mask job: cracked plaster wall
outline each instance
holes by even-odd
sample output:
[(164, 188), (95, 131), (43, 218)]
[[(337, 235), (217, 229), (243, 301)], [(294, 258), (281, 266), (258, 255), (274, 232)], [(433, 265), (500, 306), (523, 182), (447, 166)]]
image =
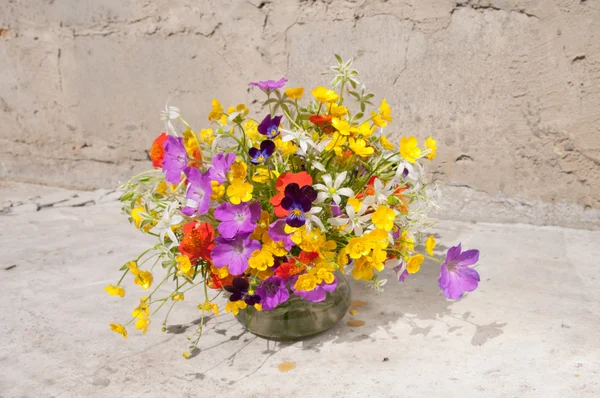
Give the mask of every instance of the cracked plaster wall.
[(328, 81), (318, 74), (333, 62), (333, 52), (353, 58), (367, 87), (390, 102), (396, 120), (385, 132), (397, 139), (402, 133), (416, 135), (421, 141), (430, 134), (438, 138), (439, 156), (430, 169), (446, 195), (445, 216), (583, 226), (600, 224), (600, 0), (559, 0), (282, 0), (278, 1), (158, 0), (0, 0), (0, 179), (79, 188), (112, 187), (136, 171), (149, 167), (145, 150), (162, 128), (158, 113), (166, 99), (181, 107), (186, 117), (198, 129), (207, 126), (206, 118), (213, 95), (225, 104), (252, 103), (259, 93), (247, 90), (247, 81), (287, 76), (292, 86), (311, 86)]

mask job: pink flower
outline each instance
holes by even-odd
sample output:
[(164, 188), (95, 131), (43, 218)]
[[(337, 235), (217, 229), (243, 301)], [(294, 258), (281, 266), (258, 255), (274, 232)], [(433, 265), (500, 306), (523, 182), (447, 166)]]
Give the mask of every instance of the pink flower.
[(470, 250), (463, 252), (460, 244), (450, 248), (447, 253), (445, 263), (441, 265), (440, 274), (438, 281), (439, 285), (446, 297), (452, 299), (459, 299), (466, 292), (474, 291), (477, 287), (480, 280), (480, 277), (477, 271), (468, 267), (477, 263), (479, 256), (479, 250)]

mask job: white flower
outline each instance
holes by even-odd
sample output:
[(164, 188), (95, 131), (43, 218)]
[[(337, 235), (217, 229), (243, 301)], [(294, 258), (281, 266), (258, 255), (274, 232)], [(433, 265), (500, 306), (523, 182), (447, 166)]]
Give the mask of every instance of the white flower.
[(320, 219), (320, 218), (316, 215), (322, 211), (322, 207), (312, 207), (311, 210), (304, 215), (306, 220), (306, 232), (309, 233), (311, 229), (312, 225), (312, 223), (316, 224), (321, 230), (325, 231), (326, 228)]
[(165, 121), (165, 129), (170, 133), (176, 135), (177, 133), (171, 121), (172, 120), (179, 118), (180, 114), (180, 108), (173, 106), (169, 106), (167, 102), (164, 109), (160, 111), (161, 116), (161, 120)]
[(388, 281), (388, 279), (381, 279), (381, 280), (376, 277), (374, 277), (367, 286), (372, 289), (376, 291), (378, 293), (383, 293), (384, 289), (383, 286), (385, 286)]
[(357, 236), (362, 236), (364, 231), (364, 226), (371, 218), (371, 214), (364, 215), (364, 214), (368, 207), (362, 204), (357, 213), (354, 208), (351, 204), (346, 204), (346, 211), (347, 217), (340, 216), (338, 217), (328, 219), (328, 222), (333, 225), (339, 227), (344, 227), (344, 232), (349, 233), (353, 232)]
[(340, 188), (341, 184), (345, 181), (347, 174), (347, 170), (338, 175), (334, 182), (332, 179), (332, 175), (328, 174), (323, 175), (322, 178), (325, 184), (315, 184), (314, 188), (320, 191), (316, 199), (316, 203), (322, 203), (326, 199), (331, 197), (338, 206), (341, 201), (341, 196), (351, 197), (355, 195), (354, 194), (351, 188)]
[(392, 180), (385, 185), (383, 183), (379, 178), (376, 178), (374, 182), (373, 192), (375, 193), (371, 196), (369, 196), (365, 199), (364, 203), (368, 205), (377, 206), (381, 204), (387, 203), (388, 197), (390, 197), (396, 189), (397, 182), (392, 179)]
[(314, 148), (318, 149), (314, 142), (304, 131), (300, 130), (296, 131), (292, 131), (284, 129), (280, 129), (282, 134), (282, 141), (285, 142), (294, 141), (299, 146), (302, 155), (306, 155), (308, 150), (309, 145)]
[(177, 205), (174, 201), (165, 208), (162, 216), (161, 220), (157, 223), (156, 228), (160, 230), (159, 235), (161, 242), (165, 245), (164, 237), (165, 239), (165, 234), (168, 235), (172, 242), (171, 246), (169, 248), (179, 244), (178, 240), (171, 227), (182, 223), (183, 219), (182, 215), (173, 215)]

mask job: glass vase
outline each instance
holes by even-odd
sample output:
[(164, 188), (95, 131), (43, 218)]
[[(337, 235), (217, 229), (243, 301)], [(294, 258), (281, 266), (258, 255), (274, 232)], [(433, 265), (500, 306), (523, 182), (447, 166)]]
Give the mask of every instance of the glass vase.
[(311, 302), (290, 293), (290, 298), (284, 303), (269, 311), (258, 311), (251, 305), (240, 311), (236, 317), (250, 332), (259, 336), (274, 340), (299, 340), (319, 333), (331, 328), (342, 319), (349, 309), (351, 301), (351, 294), (350, 287), (343, 274), (338, 271), (334, 274), (338, 282), (336, 290), (332, 293), (327, 293), (325, 300), (318, 302)]

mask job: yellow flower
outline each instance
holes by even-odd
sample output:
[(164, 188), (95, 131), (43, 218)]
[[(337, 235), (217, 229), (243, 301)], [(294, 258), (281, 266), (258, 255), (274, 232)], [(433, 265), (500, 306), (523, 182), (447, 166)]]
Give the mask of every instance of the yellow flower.
[(248, 306), (246, 304), (243, 300), (239, 300), (237, 301), (228, 301), (226, 308), (225, 307), (226, 312), (231, 312), (235, 315), (238, 315), (240, 309), (244, 309)]
[(165, 196), (169, 193), (173, 193), (175, 190), (177, 186), (173, 184), (170, 184), (165, 181), (162, 181), (156, 188), (156, 192), (164, 196)]
[(191, 353), (189, 352), (185, 352), (181, 355), (186, 359), (189, 359), (191, 357)]
[(354, 266), (352, 270), (352, 275), (355, 279), (370, 280), (374, 277), (374, 270), (382, 271), (384, 267), (384, 262), (387, 256), (385, 251), (380, 250), (376, 250), (371, 253), (371, 255), (362, 256), (354, 261)]
[(424, 260), (424, 256), (422, 254), (418, 254), (409, 258), (407, 262), (407, 270), (409, 274), (417, 273), (420, 269), (420, 267)]
[(268, 212), (263, 210), (262, 210), (258, 221), (254, 231), (253, 232), (251, 236), (252, 239), (256, 240), (260, 240), (265, 232), (267, 232), (269, 228), (270, 224), (270, 216)]
[(127, 338), (127, 332), (124, 326), (120, 324), (110, 324), (110, 326), (111, 330), (122, 335), (123, 335), (124, 338)]
[(360, 208), (361, 208), (362, 202), (358, 199), (354, 197), (353, 198), (349, 198), (347, 203), (351, 205), (355, 212), (359, 212)]
[(294, 286), (295, 289), (299, 291), (311, 291), (315, 289), (317, 285), (317, 278), (313, 275), (309, 273), (305, 273), (307, 274), (300, 275), (297, 280)]
[(137, 320), (135, 325), (138, 330), (141, 330), (144, 335), (147, 331), (150, 324), (150, 313), (148, 301), (147, 297), (141, 297), (139, 306), (134, 309), (132, 313), (132, 318), (133, 316)]
[[(255, 182), (261, 183), (263, 184), (268, 182), (269, 180), (269, 170), (265, 167), (260, 166), (262, 167), (257, 167), (252, 179)], [(273, 169), (270, 173), (271, 180), (275, 181), (279, 176), (281, 174), (274, 170)]]
[(350, 125), (346, 120), (338, 118), (339, 117), (333, 117), (331, 123), (332, 125), (341, 135), (346, 136), (350, 135), (352, 127)]
[(396, 216), (394, 211), (388, 207), (384, 205), (380, 205), (372, 215), (372, 220), (376, 227), (390, 232), (394, 225), (394, 220)]
[(223, 114), (219, 120), (218, 119), (218, 123), (222, 125), (222, 126), (226, 126), (227, 125), (228, 117), (227, 115)]
[(255, 121), (251, 120), (247, 120), (244, 125), (244, 130), (246, 135), (255, 143), (259, 143), (263, 140), (263, 136), (259, 133), (257, 129), (258, 125)]
[(382, 229), (376, 229), (363, 236), (367, 241), (372, 249), (375, 250), (377, 249), (382, 250), (386, 249), (390, 242), (389, 239), (389, 233)]
[(209, 129), (202, 129), (199, 134), (200, 134), (201, 141), (210, 145), (214, 140), (213, 129), (207, 128)]
[(393, 144), (384, 136), (381, 136), (381, 143), (384, 149), (389, 150), (394, 150), (395, 148)]
[(135, 277), (134, 282), (135, 284), (139, 285), (145, 290), (149, 289), (151, 286), (153, 281), (153, 277), (152, 273), (148, 271), (138, 270), (137, 273), (134, 273)]
[(411, 163), (415, 163), (416, 159), (421, 156), (421, 151), (418, 147), (418, 140), (413, 136), (407, 137), (402, 137), (400, 141), (400, 153), (402, 157)]
[(221, 184), (218, 183), (218, 181), (211, 181), (212, 191), (212, 193), (210, 197), (211, 200), (217, 200), (223, 197), (225, 193), (225, 186)]
[(214, 316), (218, 316), (219, 312), (219, 309), (217, 304), (212, 303), (208, 301), (207, 301), (203, 304), (199, 304), (197, 308), (203, 311), (211, 311), (216, 315)]
[(264, 271), (273, 266), (274, 264), (274, 259), (273, 255), (270, 251), (263, 247), (261, 250), (255, 250), (252, 254), (248, 261), (249, 267), (256, 269), (260, 271)]
[(321, 103), (328, 102), (336, 101), (339, 97), (333, 90), (330, 90), (322, 86), (319, 86), (314, 89), (311, 92), (317, 101)]
[[(133, 209), (132, 208), (131, 216), (134, 221), (136, 228), (140, 229), (142, 223), (147, 215), (144, 208), (142, 207), (137, 207)], [(145, 232), (147, 232), (152, 228), (151, 224), (147, 224), (141, 229)]]
[(357, 259), (363, 256), (365, 256), (370, 252), (371, 248), (370, 246), (364, 237), (355, 237), (351, 239), (346, 247), (349, 256), (353, 259)]
[(327, 145), (325, 148), (326, 151), (331, 151), (332, 149), (335, 151), (336, 155), (340, 156), (341, 155), (343, 150), (343, 146), (347, 141), (347, 137), (341, 134), (340, 132), (336, 131), (333, 135), (331, 140)]
[(247, 166), (245, 162), (237, 162), (232, 165), (229, 172), (227, 176), (230, 182), (237, 179), (238, 180), (243, 180), (246, 178), (247, 174)]
[(184, 301), (184, 293), (181, 293), (179, 292), (172, 295), (171, 298), (174, 301)]
[(274, 140), (276, 145), (277, 150), (285, 156), (290, 156), (296, 153), (297, 149), (297, 145), (292, 141), (283, 142), (280, 137), (278, 137)]
[(212, 109), (210, 113), (209, 112), (208, 120), (212, 122), (217, 121), (223, 116), (223, 108), (220, 103), (216, 98), (213, 98), (212, 103)]
[(371, 114), (371, 119), (374, 125), (378, 126), (379, 127), (383, 127), (387, 126), (387, 124), (380, 114), (374, 111), (372, 111)]
[(252, 199), (253, 186), (249, 183), (245, 182), (240, 179), (233, 179), (230, 184), (226, 191), (230, 201), (233, 204), (239, 204), (242, 202), (247, 202)]
[(148, 316), (143, 315), (136, 321), (135, 325), (136, 329), (141, 330), (144, 335), (148, 330), (149, 326), (151, 322)]
[(300, 100), (302, 97), (304, 92), (304, 88), (300, 87), (296, 87), (298, 88), (288, 88), (285, 90), (285, 94), (290, 98), (294, 100)]
[(339, 251), (337, 258), (337, 264), (339, 268), (339, 270), (343, 273), (345, 273), (344, 267), (349, 263), (348, 253), (347, 248), (343, 248), (343, 249)]
[(248, 114), (249, 111), (247, 107), (243, 104), (238, 104), (235, 108), (231, 106), (231, 107), (228, 108), (228, 113), (230, 114), (237, 111), (238, 112), (244, 117)]
[(348, 114), (348, 110), (345, 106), (338, 105), (333, 102), (329, 105), (329, 114), (337, 118), (341, 117)]
[(298, 244), (303, 251), (310, 252), (315, 252), (319, 254), (321, 258), (327, 259), (331, 259), (335, 257), (335, 254), (330, 251), (335, 250), (337, 244), (333, 241), (327, 241), (327, 237), (318, 229), (312, 229), (310, 233), (307, 234), (304, 229), (301, 233), (302, 241)]
[(361, 136), (365, 138), (367, 138), (371, 136), (375, 130), (375, 126), (370, 126), (368, 122), (364, 122), (357, 128), (353, 128), (352, 131)]
[(317, 283), (321, 283), (324, 282), (328, 284), (334, 283), (333, 282), (335, 278), (332, 272), (329, 270), (322, 268), (315, 268), (315, 276), (317, 280)]
[(210, 269), (211, 269), (211, 273), (215, 274), (220, 279), (224, 279), (229, 275), (228, 268), (229, 267), (225, 266), (220, 268), (218, 268), (211, 264)]
[(392, 122), (393, 120), (391, 116), (391, 110), (389, 106), (386, 101), (386, 98), (383, 98), (378, 110), (379, 110), (381, 116), (384, 120), (388, 122)]
[(436, 157), (437, 153), (437, 146), (436, 141), (432, 137), (428, 137), (425, 141), (424, 146), (425, 144), (425, 148), (430, 150), (432, 152), (430, 152), (426, 155), (427, 159), (432, 160)]
[(404, 231), (401, 236), (401, 239), (397, 241), (397, 245), (402, 256), (406, 259), (408, 256), (408, 252), (414, 250), (414, 245), (415, 243), (413, 239), (408, 237), (408, 231)]
[(185, 255), (180, 255), (176, 257), (176, 261), (178, 270), (178, 274), (185, 275), (189, 278), (192, 279), (194, 276), (194, 267), (191, 263), (189, 258)]
[(367, 157), (372, 154), (374, 153), (374, 149), (371, 147), (367, 147), (366, 145), (366, 141), (362, 139), (358, 139), (350, 138), (349, 148), (357, 155), (361, 157)]
[(427, 253), (431, 256), (433, 256), (433, 251), (436, 246), (436, 242), (434, 236), (432, 235), (430, 236), (429, 236), (425, 243), (425, 248)]
[(262, 245), (263, 250), (267, 250), (275, 256), (281, 257), (287, 255), (288, 253), (284, 246), (283, 241), (277, 242), (273, 241), (268, 234), (268, 232), (264, 232), (262, 236), (263, 247)]
[(110, 295), (115, 296), (119, 295), (122, 299), (125, 295), (125, 289), (122, 287), (118, 285), (111, 285), (113, 284), (107, 286), (103, 289)]
[(196, 159), (200, 158), (201, 154), (199, 144), (199, 139), (196, 133), (189, 128), (188, 128), (182, 133), (183, 139), (183, 143), (187, 153), (189, 157)]

